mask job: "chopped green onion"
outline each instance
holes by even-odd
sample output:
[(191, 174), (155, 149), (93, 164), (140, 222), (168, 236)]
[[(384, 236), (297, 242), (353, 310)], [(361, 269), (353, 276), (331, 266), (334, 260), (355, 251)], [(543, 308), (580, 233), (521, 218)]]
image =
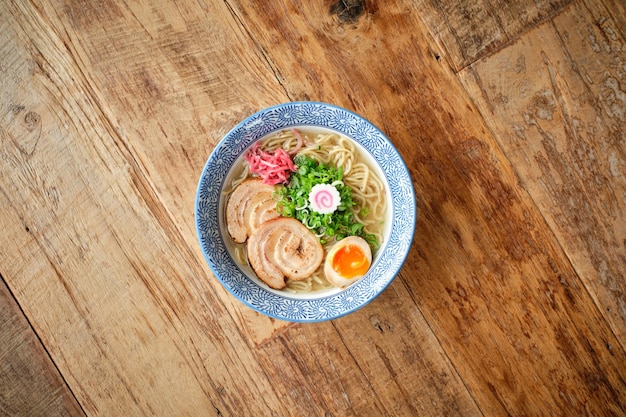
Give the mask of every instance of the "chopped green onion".
[[(343, 167), (335, 167), (322, 163), (311, 157), (304, 155), (297, 155), (293, 160), (298, 169), (290, 175), (289, 184), (279, 186), (275, 194), (275, 198), (277, 202), (277, 209), (283, 216), (296, 218), (315, 233), (323, 244), (333, 238), (338, 240), (351, 235), (361, 236), (374, 248), (378, 247), (376, 236), (365, 233), (363, 224), (356, 221), (351, 210), (356, 204), (352, 197), (352, 191), (343, 181)], [(332, 213), (321, 214), (312, 209), (309, 200), (309, 196), (314, 186), (320, 184), (328, 184), (333, 186), (339, 194), (339, 204)], [(367, 211), (367, 208), (362, 208), (361, 212)]]

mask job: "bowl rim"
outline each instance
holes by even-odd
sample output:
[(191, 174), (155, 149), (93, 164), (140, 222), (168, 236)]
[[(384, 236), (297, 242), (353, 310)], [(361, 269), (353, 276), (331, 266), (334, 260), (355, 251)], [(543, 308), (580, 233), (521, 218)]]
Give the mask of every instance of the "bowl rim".
[[(417, 216), (417, 207), (414, 189), (409, 171), (402, 157), (391, 141), (378, 127), (353, 111), (335, 105), (317, 101), (292, 101), (278, 104), (264, 108), (244, 118), (222, 137), (210, 154), (201, 173), (196, 191), (194, 214), (197, 237), (205, 259), (213, 274), (229, 293), (250, 308), (262, 314), (281, 320), (296, 322), (317, 322), (339, 318), (366, 306), (391, 284), (404, 264), (413, 241)], [(348, 137), (370, 153), (371, 157), (385, 177), (392, 198), (388, 210), (393, 210), (389, 217), (392, 222), (387, 240), (380, 249), (382, 253), (364, 277), (346, 289), (310, 298), (291, 297), (289, 293), (278, 293), (274, 290), (261, 287), (247, 276), (232, 259), (224, 241), (223, 233), (219, 225), (221, 189), (234, 161), (257, 140), (284, 129), (300, 126), (309, 126), (335, 131)], [(332, 126), (327, 117), (314, 117), (309, 111), (332, 115), (337, 125)], [(376, 156), (369, 145), (364, 144), (366, 135), (372, 139), (375, 149), (383, 152)], [(396, 182), (392, 184), (389, 175), (389, 169), (393, 169)], [(388, 254), (389, 249), (399, 252), (392, 256)], [(211, 171), (215, 171), (217, 178), (210, 178)], [(384, 158), (387, 165), (382, 166), (380, 158)], [(212, 198), (205, 198), (207, 191)], [(360, 129), (363, 136), (356, 135)]]

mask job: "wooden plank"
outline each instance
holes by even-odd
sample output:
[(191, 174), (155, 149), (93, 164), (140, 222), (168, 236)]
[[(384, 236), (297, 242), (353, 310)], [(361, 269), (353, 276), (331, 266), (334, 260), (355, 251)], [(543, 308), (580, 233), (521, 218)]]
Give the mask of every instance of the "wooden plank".
[[(45, 103), (46, 96), (37, 97), (39, 118), (50, 131), (33, 141), (18, 119), (35, 108), (28, 103), (40, 80), (28, 78), (17, 86), (31, 85), (20, 98), (25, 104), (18, 114), (6, 114), (5, 139), (10, 137), (2, 151), (3, 160), (12, 167), (23, 166), (3, 183), (11, 196), (20, 196), (20, 210), (15, 209), (5, 236), (13, 240), (13, 250), (0, 253), (5, 263), (17, 278), (11, 280), (20, 298), (29, 303), (49, 347), (56, 357), (90, 414), (105, 415), (125, 409), (125, 415), (192, 412), (202, 408), (196, 382), (211, 401), (208, 412), (238, 415), (289, 415), (282, 398), (278, 406), (272, 390), (282, 394), (291, 386), (272, 372), (257, 370), (242, 341), (237, 339), (237, 330), (220, 309), (221, 303), (207, 294), (208, 288), (194, 282), (193, 272), (181, 271), (174, 260), (182, 257), (182, 264), (194, 265), (195, 261), (174, 248), (184, 246), (174, 232), (160, 231), (159, 227), (168, 228), (166, 215), (130, 158), (126, 159), (125, 149), (117, 149), (105, 119), (96, 109), (80, 109), (75, 102), (61, 103), (63, 109), (73, 117), (56, 122)], [(377, 403), (376, 396), (364, 396), (359, 388), (368, 384), (351, 356), (332, 356), (327, 366), (353, 370), (345, 379), (348, 395), (361, 411)], [(24, 171), (45, 172), (44, 154), (67, 167), (68, 173), (50, 175), (48, 187), (41, 192), (41, 182), (27, 187)], [(308, 407), (320, 410), (334, 393), (327, 389), (320, 390), (319, 381), (314, 379), (297, 383), (304, 395), (312, 400)], [(83, 86), (68, 82), (73, 77), (80, 78), (69, 62), (59, 73), (68, 74), (59, 85), (67, 84), (78, 90), (66, 93), (70, 97), (89, 97)], [(312, 342), (323, 343), (327, 335), (338, 343), (342, 341), (333, 328), (321, 324), (310, 329)], [(417, 401), (433, 397), (439, 409), (447, 408), (446, 392), (431, 396), (428, 384), (431, 378), (412, 387), (422, 387)], [(94, 224), (82, 219), (77, 226), (67, 202), (80, 203), (82, 212), (98, 220), (97, 230), (88, 230)], [(168, 365), (149, 370), (145, 359), (138, 358), (136, 351), (141, 351), (147, 358), (158, 357), (163, 364), (173, 363), (183, 368), (175, 371)], [(36, 214), (35, 207), (42, 207), (45, 212), (58, 219), (58, 224), (37, 224), (43, 213)], [(473, 403), (457, 378), (449, 383), (468, 405)], [(72, 143), (79, 148), (68, 153), (68, 140), (56, 131), (59, 125), (68, 130)], [(106, 168), (89, 161), (90, 146), (96, 146), (97, 154)], [(50, 304), (65, 306), (52, 317), (43, 317)], [(172, 358), (172, 344), (189, 363), (182, 364)], [(233, 348), (218, 352), (213, 345), (223, 339)], [(256, 399), (236, 398), (235, 385)], [(43, 73), (53, 75), (56, 71), (40, 58)], [(261, 384), (262, 395), (247, 387), (247, 383)], [(81, 198), (79, 192), (98, 197), (97, 203)], [(142, 250), (150, 246), (157, 246), (147, 260)], [(181, 391), (167, 392), (168, 384), (180, 384)], [(273, 389), (262, 385), (268, 375), (272, 376)], [(46, 80), (44, 91), (55, 89), (56, 83)], [(438, 350), (433, 367), (446, 358)], [(83, 191), (59, 184), (73, 184), (78, 180)], [(466, 415), (476, 415), (475, 407), (460, 410)], [(141, 207), (147, 207), (159, 224), (155, 224)], [(23, 263), (26, 254), (40, 262)], [(151, 386), (144, 386), (138, 379), (149, 379)], [(90, 174), (89, 166), (105, 174)], [(126, 277), (133, 269), (140, 278)], [(169, 373), (176, 373), (176, 381), (170, 382)], [(74, 123), (88, 119), (84, 128)], [(77, 173), (75, 161), (84, 161)], [(24, 143), (31, 144), (28, 152), (23, 152)], [(37, 48), (42, 49), (41, 39), (35, 39)], [(317, 331), (316, 327), (330, 329), (327, 333)], [(96, 255), (106, 247), (108, 255)], [(80, 145), (82, 136), (90, 145)], [(229, 371), (223, 374), (221, 360)], [(129, 215), (124, 207), (135, 207)], [(180, 283), (188, 279), (190, 288)], [(42, 281), (48, 283), (45, 289), (40, 287)], [(47, 55), (58, 57), (46, 48)], [(110, 328), (111, 320), (119, 329)], [(272, 356), (268, 363), (278, 362)], [(444, 373), (442, 378), (455, 378)]]
[[(414, 246), (408, 258), (406, 270), (415, 272), (400, 275), (412, 299), (416, 302), (482, 412), (487, 415), (559, 415), (563, 413), (611, 415), (623, 413), (626, 403), (623, 375), (626, 358), (614, 334), (595, 305), (530, 195), (521, 188), (515, 172), (454, 74), (447, 66), (436, 63), (435, 49), (410, 2), (397, 2), (380, 7), (366, 2), (361, 15), (346, 23), (319, 5), (298, 6), (276, 2), (259, 7), (254, 2), (242, 1), (233, 4), (237, 15), (264, 50), (273, 68), (281, 75), (290, 97), (329, 101), (348, 107), (366, 116), (386, 132), (409, 163), (417, 192), (420, 211)], [(371, 347), (362, 345), (351, 352), (360, 364), (371, 360)], [(292, 44), (276, 44), (271, 41), (282, 33), (300, 42)], [(353, 328), (368, 328), (363, 315)], [(354, 336), (343, 329), (339, 330), (345, 341)]]
[(0, 231), (0, 257), (3, 276), (48, 352), (87, 415), (284, 415), (288, 414), (253, 357), (240, 330), (207, 283), (201, 258), (188, 248), (135, 161), (119, 143), (117, 131), (99, 109), (87, 83), (64, 45), (34, 8), (20, 2), (1, 3), (2, 105), (0, 116), (0, 195), (9, 197), (2, 201), (2, 227)]
[[(188, 178), (181, 180), (181, 172), (189, 172), (188, 177), (194, 179), (204, 161), (197, 155), (211, 148), (223, 133), (248, 111), (237, 109), (242, 105), (249, 106), (250, 102), (262, 104), (264, 100), (288, 100), (274, 78), (263, 80), (248, 79), (244, 77), (263, 77), (261, 68), (256, 75), (238, 72), (242, 80), (223, 80), (210, 88), (197, 89), (192, 80), (199, 77), (210, 77), (210, 62), (246, 58), (222, 55), (230, 52), (229, 38), (222, 38), (206, 51), (200, 51), (191, 40), (212, 35), (204, 33), (190, 33), (172, 30), (174, 17), (151, 10), (133, 10), (134, 16), (142, 16), (141, 28), (136, 28), (136, 18), (125, 17), (130, 11), (122, 9), (94, 10), (80, 8), (80, 13), (57, 16), (53, 10), (43, 5), (53, 23), (64, 28), (58, 32), (68, 32), (68, 43), (83, 64), (82, 70), (89, 78), (102, 102), (108, 103), (105, 112), (118, 123), (123, 139), (154, 183), (159, 196), (174, 218), (189, 210), (181, 196), (192, 196), (196, 184)], [(385, 409), (375, 395), (364, 395), (358, 387), (367, 387), (373, 374), (365, 377), (349, 353), (341, 357), (331, 355), (326, 366), (351, 369), (351, 375), (343, 376), (344, 388), (334, 385), (320, 390), (317, 378), (303, 381), (285, 376), (291, 357), (282, 358), (284, 337), (264, 342), (279, 325), (267, 326), (260, 319), (250, 320), (248, 310), (237, 307), (228, 310), (244, 325), (242, 329), (254, 344), (260, 344), (259, 354), (267, 374), (272, 375), (275, 388), (295, 415), (316, 414), (325, 408), (340, 416), (351, 410), (363, 411), (372, 406)], [(438, 372), (423, 381), (418, 379), (388, 412), (396, 416), (403, 402), (420, 404), (425, 396), (433, 399), (419, 406), (424, 409), (446, 410), (449, 395), (454, 400), (449, 403), (458, 408), (455, 413), (462, 415), (477, 415), (478, 411), (458, 378), (448, 364), (444, 371), (437, 368), (446, 361), (443, 353), (429, 345), (418, 347), (433, 354), (430, 366)], [(313, 325), (307, 339), (310, 344), (323, 344), (333, 339), (338, 345), (344, 343), (333, 327), (326, 324)], [(184, 13), (177, 23), (191, 32), (204, 30), (205, 24), (195, 20), (204, 13), (192, 9)], [(101, 34), (97, 21), (114, 20), (121, 33), (113, 39), (117, 49), (106, 49), (110, 38)], [(153, 97), (146, 94), (144, 79), (151, 78), (151, 88), (158, 91), (168, 90), (170, 84), (176, 84), (175, 92), (157, 94), (161, 108), (152, 107)], [(211, 100), (218, 100), (216, 104), (237, 110), (226, 118), (212, 107)], [(234, 97), (247, 97), (243, 100), (230, 102), (217, 99), (224, 90), (230, 90)], [(351, 399), (349, 406), (327, 401), (339, 394)], [(193, 113), (192, 121), (187, 122), (171, 115), (176, 111)], [(192, 225), (183, 225), (181, 232), (195, 246), (195, 236), (191, 240)], [(192, 59), (198, 63), (194, 70), (186, 69), (185, 74), (179, 69)], [(448, 390), (437, 392), (428, 386), (434, 380), (440, 386), (449, 386)], [(134, 119), (154, 119), (154, 123), (134, 124)], [(282, 335), (295, 334), (301, 330), (297, 327), (283, 331)], [(199, 112), (197, 108), (218, 112), (210, 117)], [(404, 334), (386, 337), (406, 343)], [(301, 397), (296, 399), (287, 394), (299, 389)], [(305, 353), (306, 347), (296, 344), (291, 348)], [(436, 338), (429, 332), (428, 344), (436, 344)], [(220, 293), (228, 306), (233, 297)], [(263, 91), (248, 90), (262, 82)], [(121, 54), (125, 62), (123, 69), (116, 61)], [(145, 137), (158, 138), (159, 146), (155, 146), (156, 140), (143, 142)], [(200, 147), (197, 142), (200, 136), (208, 141)], [(188, 153), (197, 159), (192, 163), (183, 153)], [(150, 38), (143, 33), (143, 27), (149, 27)], [(171, 74), (155, 80), (153, 74)], [(172, 149), (182, 149), (181, 154), (172, 154)], [(177, 96), (185, 94), (186, 100), (182, 103)], [(176, 42), (177, 48), (172, 50), (168, 44)], [(189, 218), (181, 218), (180, 223), (187, 223)], [(412, 303), (405, 291), (405, 301)], [(97, 12), (98, 20), (89, 17)], [(401, 368), (401, 360), (394, 366)], [(275, 90), (268, 90), (274, 84)]]
[[(42, 416), (84, 416), (82, 409), (65, 383), (13, 297), (0, 274), (0, 387), (0, 415), (16, 417), (25, 416), (31, 417)], [(4, 202), (4, 196), (0, 194), (0, 201)]]
[[(409, 416), (422, 415), (452, 415), (467, 416), (483, 414), (452, 363), (447, 357), (438, 340), (411, 297), (406, 285), (407, 280), (403, 273), (400, 278), (382, 294), (380, 298), (358, 314), (345, 317), (334, 323), (351, 355), (361, 358), (365, 350), (371, 350), (368, 360), (359, 360), (360, 368), (375, 391), (382, 394), (381, 401), (390, 416), (403, 415)], [(357, 415), (367, 414), (363, 412)]]
[(625, 101), (620, 87), (624, 82), (622, 64), (626, 58), (623, 26), (616, 25), (609, 12), (597, 3), (577, 1), (549, 24), (542, 25), (512, 46), (487, 59), (477, 63), (460, 75), (519, 176), (550, 225), (591, 295), (616, 334), (623, 350), (626, 346), (626, 220), (626, 132), (624, 128)]
[[(283, 381), (280, 388), (282, 397), (296, 415), (362, 416), (366, 415), (395, 416), (438, 415), (461, 416), (478, 416), (482, 414), (460, 379), (452, 364), (448, 361), (437, 340), (408, 294), (402, 282), (398, 279), (377, 299), (365, 308), (345, 317), (335, 320), (331, 324), (321, 323), (314, 326), (294, 326), (280, 333), (260, 347), (260, 359), (265, 369)], [(319, 388), (313, 391), (306, 390), (308, 385)]]
[(611, 18), (615, 23), (617, 27), (622, 28), (621, 33), (626, 26), (626, 5), (623, 1), (619, 0), (603, 0), (598, 2), (592, 2), (588, 3), (591, 10), (602, 10), (599, 4), (602, 4), (606, 9)]
[[(67, 0), (43, 0), (37, 5), (75, 58), (81, 72), (87, 77), (98, 102), (103, 103), (102, 110), (119, 136), (120, 146), (128, 147), (170, 216), (174, 219), (177, 231), (198, 257), (202, 257), (196, 235), (193, 214), (195, 192), (202, 168), (217, 142), (242, 119), (264, 107), (288, 100), (260, 53), (251, 53), (257, 49), (244, 31), (237, 27), (226, 4), (215, 2), (161, 2), (158, 7), (146, 2), (107, 2), (106, 8), (99, 3), (84, 3)], [(288, 324), (256, 313), (229, 295), (206, 267), (202, 273), (246, 334), (250, 345), (258, 344)]]
[[(484, 415), (624, 414), (624, 353), (578, 277), (531, 198), (518, 188), (517, 176), (451, 70), (439, 65), (411, 1), (380, 7), (368, 2), (348, 18), (335, 6), (312, 4), (297, 7), (288, 2), (232, 3), (235, 20), (223, 7), (198, 2), (199, 10), (165, 4), (161, 10), (133, 4), (123, 9), (112, 3), (83, 12), (69, 2), (14, 11), (12, 2), (3, 4), (2, 22), (3, 68), (13, 85), (0, 91), (7, 104), (2, 110), (1, 187), (12, 205), (2, 216), (9, 224), (0, 233), (0, 258), (12, 289), (88, 414), (152, 415), (157, 414), (288, 415), (297, 411), (376, 411), (403, 414), (419, 409), (474, 414), (477, 406)], [(189, 248), (193, 233), (186, 198), (193, 195), (193, 182), (168, 169), (164, 159), (186, 172), (201, 165), (208, 151), (184, 133), (225, 125), (242, 116), (242, 102), (260, 105), (280, 97), (317, 99), (336, 102), (366, 115), (390, 135), (411, 166), (421, 208), (416, 241), (401, 276), (383, 296), (359, 312), (331, 323), (291, 326), (249, 351), (250, 333), (230, 317), (237, 309), (225, 305), (230, 298), (206, 282), (200, 254)], [(214, 53), (238, 71), (237, 62), (251, 60), (259, 75), (208, 72)], [(235, 54), (220, 53), (223, 29), (236, 31), (248, 47), (226, 44)], [(150, 140), (167, 117), (192, 126)], [(212, 97), (234, 101), (225, 113), (205, 115)], [(189, 38), (214, 34), (208, 55)], [(278, 45), (273, 41), (287, 30), (300, 42)], [(182, 148), (196, 150), (186, 168), (178, 140), (188, 140)], [(194, 23), (193, 16), (209, 16), (217, 29), (212, 33), (206, 20)], [(243, 50), (258, 46), (262, 59), (256, 60)], [(279, 84), (266, 84), (268, 67), (274, 71)], [(160, 42), (139, 41), (135, 49), (133, 37), (152, 36)], [(122, 33), (107, 39), (104, 26)], [(170, 60), (156, 65), (168, 47)], [(435, 375), (423, 380), (422, 366)], [(408, 366), (421, 353), (419, 366)], [(439, 405), (420, 403), (434, 397)], [(182, 78), (193, 86), (184, 91)], [(245, 94), (233, 99), (227, 91)]]
[(462, 1), (452, 0), (441, 1), (429, 0), (418, 0), (417, 5), (420, 15), (439, 45), (442, 52), (437, 52), (446, 56), (457, 71), (478, 60), (482, 57), (501, 47), (544, 20), (556, 14), (572, 0), (549, 1), (545, 0), (533, 0), (509, 1), (504, 0), (488, 1), (466, 0)]
[[(424, 21), (429, 28), (432, 35), (437, 41), (439, 45), (438, 55), (444, 56), (456, 70), (459, 70), (478, 58), (508, 41), (508, 37), (498, 18), (497, 14), (488, 1), (457, 1), (451, 0), (442, 2), (425, 0), (419, 0), (416, 5)], [(521, 2), (510, 2), (517, 4)]]

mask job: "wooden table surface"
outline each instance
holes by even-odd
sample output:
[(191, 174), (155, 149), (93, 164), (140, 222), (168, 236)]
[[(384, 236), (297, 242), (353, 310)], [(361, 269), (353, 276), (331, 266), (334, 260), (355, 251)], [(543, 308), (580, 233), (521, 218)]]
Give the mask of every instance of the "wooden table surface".
[[(0, 9), (0, 416), (626, 416), (626, 12), (623, 0), (398, 0), (394, 1), (108, 0), (5, 0)], [(200, 173), (215, 144), (239, 121), (264, 107), (296, 100), (324, 101), (353, 110), (376, 124), (394, 143), (410, 169), (419, 209), (414, 242), (399, 276), (376, 300), (345, 318), (313, 324), (285, 323), (257, 314), (232, 297), (213, 276), (201, 253), (194, 226), (194, 198)]]

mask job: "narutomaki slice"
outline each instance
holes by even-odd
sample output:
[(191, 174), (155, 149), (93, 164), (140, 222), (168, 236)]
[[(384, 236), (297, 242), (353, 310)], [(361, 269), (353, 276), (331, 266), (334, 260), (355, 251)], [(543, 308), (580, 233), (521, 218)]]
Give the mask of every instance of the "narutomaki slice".
[(248, 257), (250, 264), (259, 278), (272, 288), (281, 289), (285, 287), (285, 279), (302, 280), (311, 276), (319, 267), (324, 257), (324, 250), (318, 239), (312, 232), (296, 219), (281, 217), (264, 222), (249, 238), (247, 245)]

